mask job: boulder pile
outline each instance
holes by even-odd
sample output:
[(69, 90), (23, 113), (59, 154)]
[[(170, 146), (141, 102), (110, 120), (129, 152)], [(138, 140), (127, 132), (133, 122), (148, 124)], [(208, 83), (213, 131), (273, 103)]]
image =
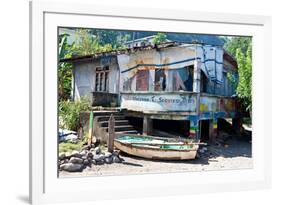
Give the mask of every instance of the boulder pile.
[(100, 147), (97, 147), (89, 149), (84, 149), (81, 151), (74, 151), (71, 153), (68, 152), (64, 153), (59, 153), (58, 160), (58, 167), (60, 171), (76, 172), (80, 172), (84, 170), (86, 167), (97, 166), (107, 164), (117, 163), (121, 163), (125, 160), (119, 156), (119, 152), (117, 151), (110, 152), (104, 151), (102, 151)]

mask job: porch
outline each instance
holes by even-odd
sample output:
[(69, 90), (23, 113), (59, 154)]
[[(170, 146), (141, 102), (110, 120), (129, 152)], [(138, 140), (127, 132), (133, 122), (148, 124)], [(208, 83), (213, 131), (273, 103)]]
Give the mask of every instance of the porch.
[[(239, 125), (239, 117), (237, 105), (235, 98), (215, 95), (204, 93), (186, 92), (180, 91), (182, 92), (148, 92), (120, 93), (120, 108), (125, 111), (127, 116), (142, 119), (142, 133), (148, 135), (153, 132), (155, 121), (169, 122), (175, 121), (189, 125), (184, 127), (185, 131), (182, 133), (191, 138), (196, 138), (200, 139), (202, 130), (206, 130), (204, 132), (210, 141), (213, 141), (217, 134), (218, 120), (220, 119), (231, 118), (233, 126)], [(172, 123), (166, 123), (165, 127), (170, 124), (172, 127)]]

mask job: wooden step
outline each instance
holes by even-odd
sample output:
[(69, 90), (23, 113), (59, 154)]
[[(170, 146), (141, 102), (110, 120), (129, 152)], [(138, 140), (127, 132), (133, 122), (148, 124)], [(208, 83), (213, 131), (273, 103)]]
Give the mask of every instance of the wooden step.
[(123, 115), (123, 114), (117, 111), (95, 111), (93, 112), (94, 116), (110, 116), (112, 114), (115, 116)]
[[(104, 121), (108, 121), (110, 117), (110, 115), (108, 116), (103, 116), (105, 115), (101, 116), (97, 116), (98, 120), (98, 122)], [(121, 115), (117, 115), (119, 116), (114, 116), (114, 118), (116, 121), (121, 120), (125, 120), (125, 116)]]
[[(115, 124), (116, 126), (125, 125), (129, 125), (129, 121), (127, 120), (115, 120)], [(102, 128), (103, 127), (108, 127), (108, 121), (99, 121), (99, 122)]]
[[(131, 125), (123, 125), (119, 126), (115, 126), (115, 132), (123, 131), (127, 131), (134, 130), (134, 127)], [(108, 132), (108, 128), (106, 128), (107, 133)]]

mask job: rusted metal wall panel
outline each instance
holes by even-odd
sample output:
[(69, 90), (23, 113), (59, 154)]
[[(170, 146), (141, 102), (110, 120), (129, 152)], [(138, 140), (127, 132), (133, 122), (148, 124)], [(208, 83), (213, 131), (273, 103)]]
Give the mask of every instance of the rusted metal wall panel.
[[(228, 95), (224, 92), (223, 85), (224, 80), (223, 69), (223, 49), (220, 47), (196, 45), (184, 45), (176, 47), (169, 47), (158, 50), (154, 49), (138, 51), (133, 53), (123, 54), (117, 56), (121, 74), (120, 79), (120, 91), (137, 91), (136, 78), (139, 70), (149, 70), (149, 74), (148, 78), (149, 84), (149, 91), (159, 91), (158, 87), (154, 85), (156, 79), (155, 74), (155, 70), (162, 69), (165, 71), (166, 83), (165, 91), (175, 91), (175, 84), (183, 82), (187, 79), (182, 72), (187, 66), (194, 65), (195, 60), (200, 60), (202, 70), (208, 78), (207, 93), (223, 95)], [(186, 86), (180, 86), (180, 90), (189, 90), (184, 88)], [(178, 80), (174, 79), (178, 77)], [(186, 71), (185, 74), (187, 76)]]
[(166, 77), (166, 84), (165, 91), (173, 91), (173, 73), (167, 71), (175, 70), (189, 66), (194, 64), (195, 56), (195, 50), (191, 47), (176, 47), (174, 48), (167, 48), (157, 51), (156, 49), (139, 51), (135, 53), (127, 54), (122, 54), (117, 56), (121, 75), (120, 76), (120, 91), (134, 91), (138, 90), (136, 83), (136, 79), (139, 72), (139, 70), (149, 70), (149, 74), (148, 78), (149, 84), (149, 91), (157, 91), (158, 87), (155, 84), (155, 69), (163, 69)]
[(235, 112), (235, 100), (231, 98), (227, 98), (214, 96), (214, 97), (205, 96), (201, 96), (200, 99), (200, 112)]
[(223, 52), (224, 54), (222, 47), (211, 46), (207, 45), (196, 45), (196, 52), (202, 63), (201, 68), (209, 79), (218, 83), (220, 85), (223, 81)]
[(149, 70), (138, 70), (136, 77), (136, 90), (139, 91), (148, 91), (149, 89)]

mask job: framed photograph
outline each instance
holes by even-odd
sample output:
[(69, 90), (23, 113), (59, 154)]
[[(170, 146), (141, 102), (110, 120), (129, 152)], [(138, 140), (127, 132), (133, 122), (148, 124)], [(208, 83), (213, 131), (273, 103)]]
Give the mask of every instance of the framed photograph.
[(247, 15), (185, 11), (108, 7), (90, 4), (37, 1), (30, 3), (30, 125), (30, 200), (32, 204), (38, 204), (52, 202), (68, 202), (123, 198), (174, 195), (269, 188), (271, 184), (271, 125), (267, 119), (271, 119), (271, 84), (266, 76), (271, 74), (271, 17)]

